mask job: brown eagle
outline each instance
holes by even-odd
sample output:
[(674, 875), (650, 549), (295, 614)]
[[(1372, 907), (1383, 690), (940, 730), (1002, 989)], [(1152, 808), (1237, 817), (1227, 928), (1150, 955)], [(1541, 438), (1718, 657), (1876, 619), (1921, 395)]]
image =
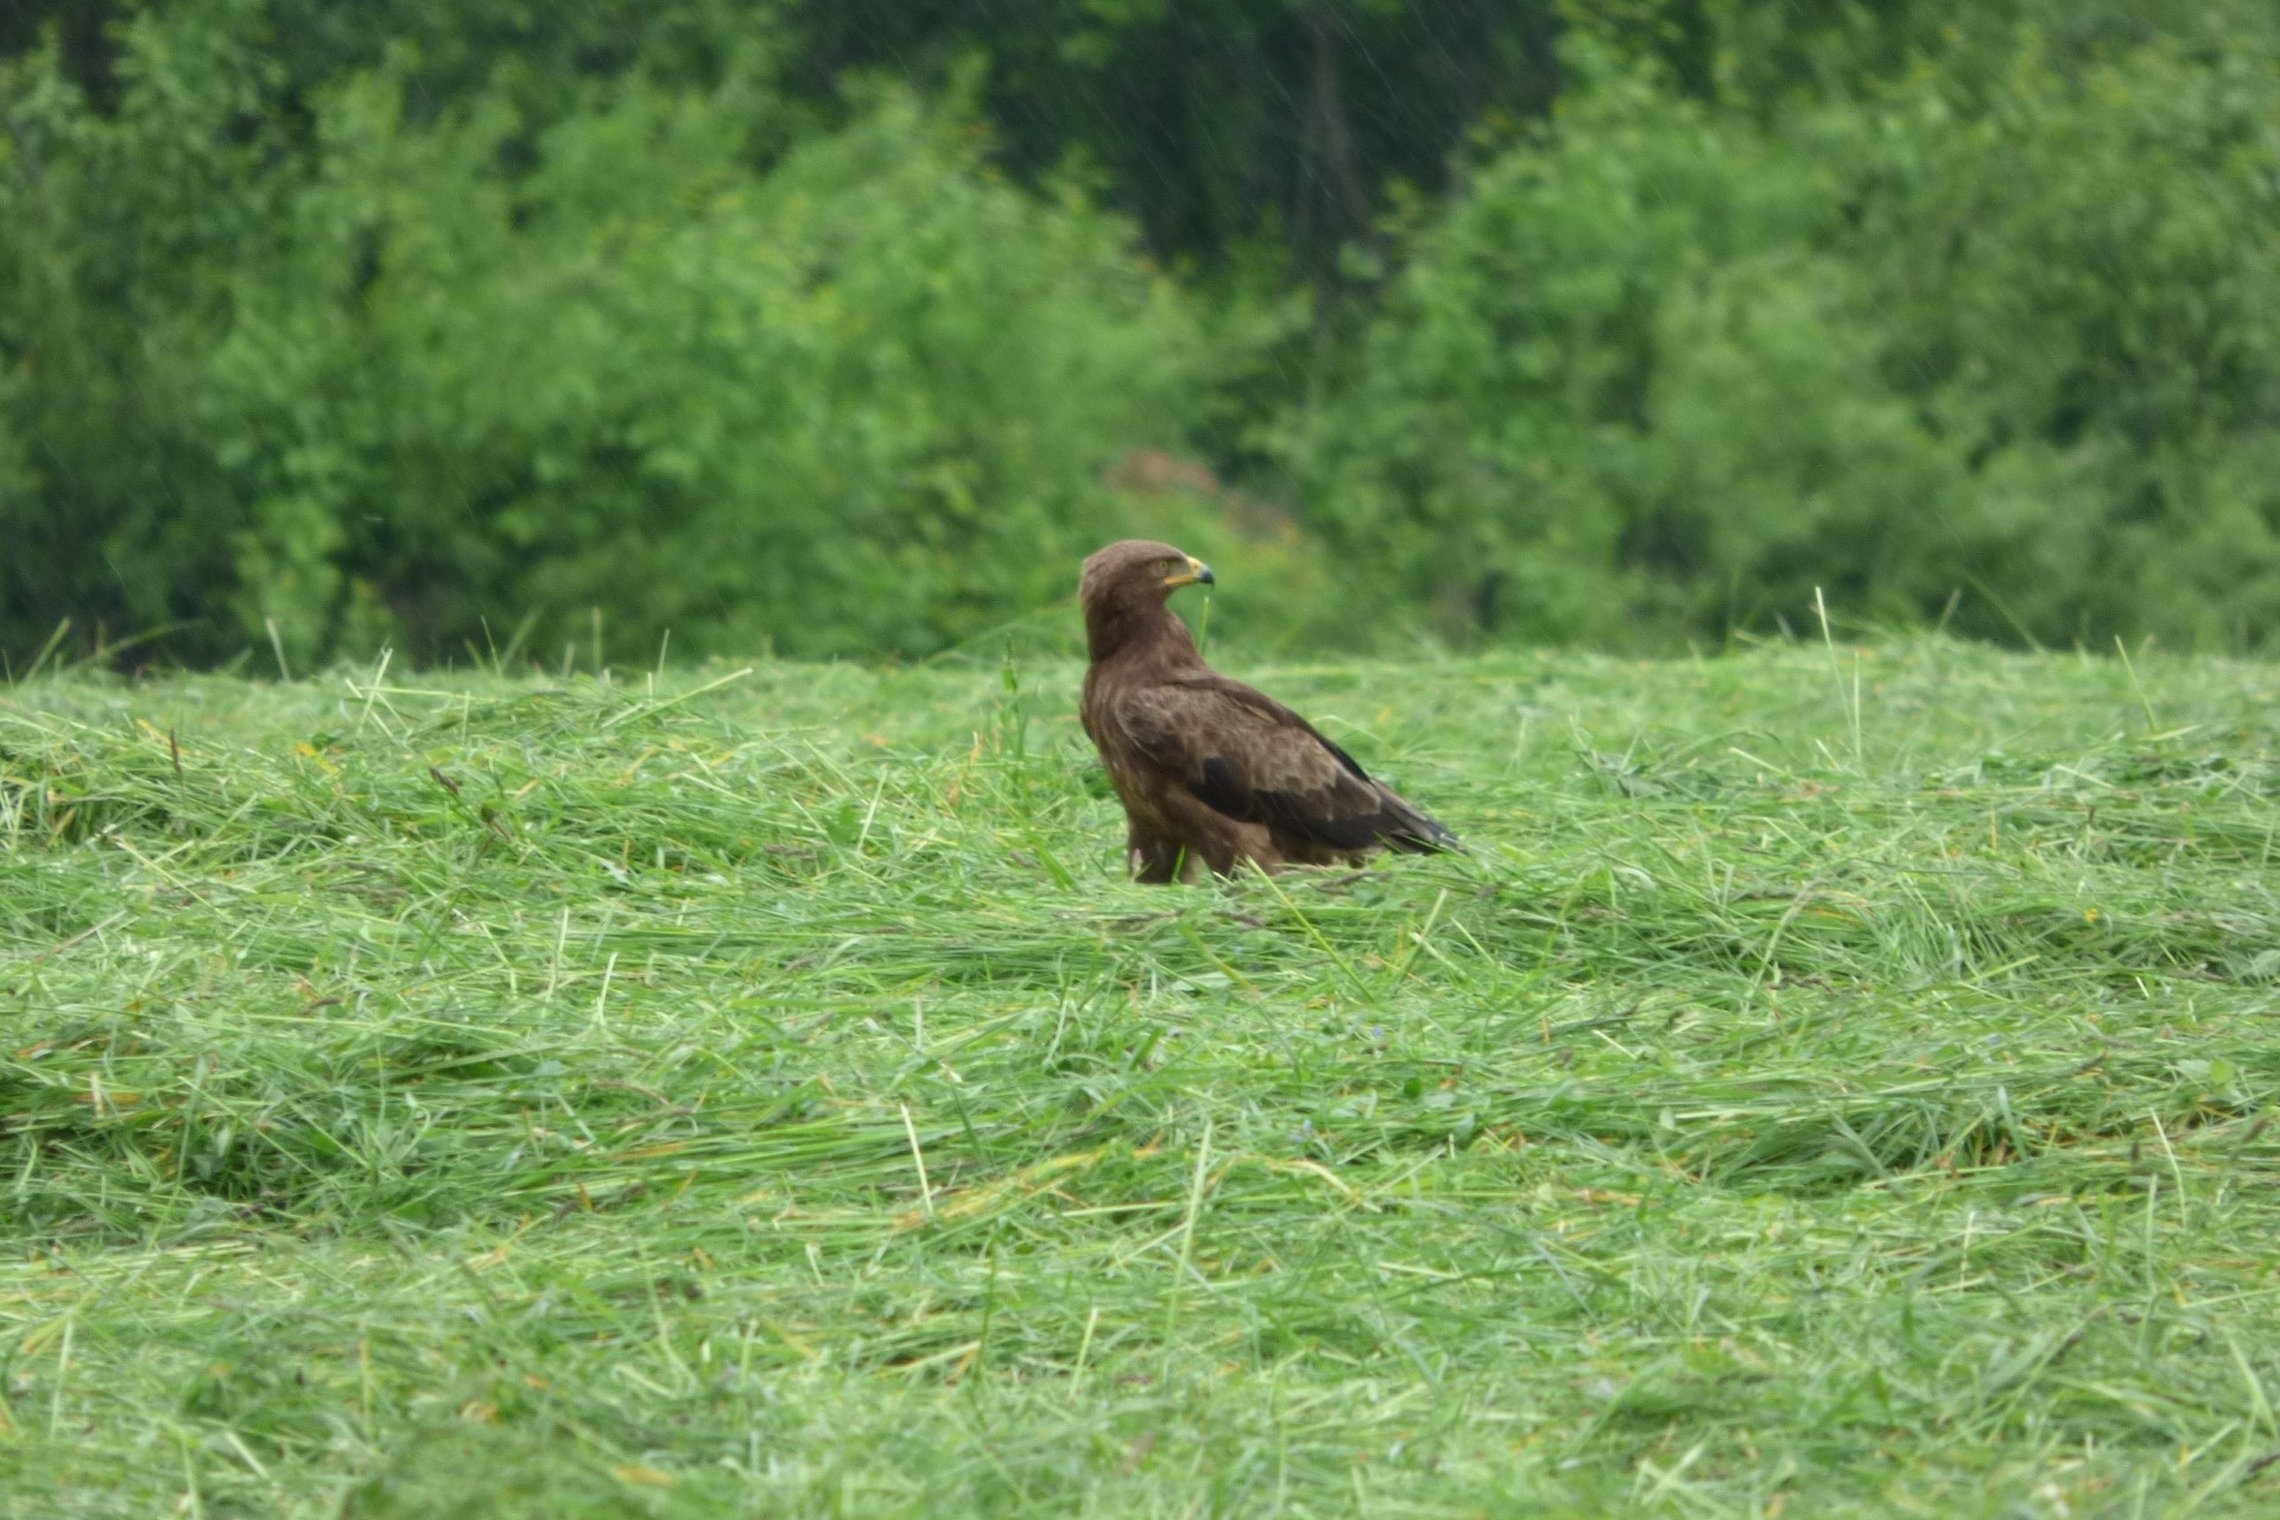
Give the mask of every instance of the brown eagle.
[(1090, 659), (1080, 713), (1128, 816), (1128, 866), (1143, 883), (1199, 879), (1203, 868), (1225, 876), (1246, 860), (1271, 873), (1288, 864), (1351, 864), (1381, 846), (1417, 854), (1457, 847), (1454, 835), (1366, 773), (1356, 761), (1297, 714), (1253, 688), (1216, 673), (1201, 658), (1186, 626), (1166, 605), (1172, 590), (1215, 580), (1208, 565), (1165, 543), (1131, 540), (1108, 545), (1085, 560), (1080, 586)]

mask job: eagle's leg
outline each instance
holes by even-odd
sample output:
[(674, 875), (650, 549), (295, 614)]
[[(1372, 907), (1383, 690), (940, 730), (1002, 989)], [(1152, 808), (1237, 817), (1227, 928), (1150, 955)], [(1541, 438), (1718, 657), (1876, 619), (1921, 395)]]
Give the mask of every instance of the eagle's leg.
[(1248, 863), (1271, 875), (1282, 867), (1286, 859), (1265, 827), (1226, 816), (1194, 796), (1185, 795), (1172, 798), (1170, 811), (1187, 844), (1190, 861), (1181, 879), (1201, 883), (1205, 872), (1218, 877), (1234, 876)]
[(1128, 834), (1128, 868), (1137, 881), (1144, 884), (1163, 884), (1172, 882), (1182, 874), (1184, 851), (1179, 842), (1160, 835), (1145, 833), (1135, 822)]

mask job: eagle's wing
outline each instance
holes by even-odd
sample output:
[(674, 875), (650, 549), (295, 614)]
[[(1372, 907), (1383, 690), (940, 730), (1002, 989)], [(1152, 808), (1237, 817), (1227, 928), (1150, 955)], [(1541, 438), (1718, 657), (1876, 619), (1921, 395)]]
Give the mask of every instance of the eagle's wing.
[(1213, 809), (1229, 817), (1282, 831), (1334, 850), (1360, 850), (1381, 844), (1413, 853), (1449, 848), (1457, 842), (1443, 827), (1369, 776), (1355, 760), (1294, 712), (1245, 684), (1208, 672), (1145, 684), (1117, 695), (1109, 715), (1133, 750)]

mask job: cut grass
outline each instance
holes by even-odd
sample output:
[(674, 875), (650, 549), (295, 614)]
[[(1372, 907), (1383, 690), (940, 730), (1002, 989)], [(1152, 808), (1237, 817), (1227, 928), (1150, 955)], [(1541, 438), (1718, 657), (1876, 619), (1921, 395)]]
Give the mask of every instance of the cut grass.
[(22, 1515), (1403, 1514), (2263, 1514), (2280, 1504), (2279, 903), (2280, 675), (2262, 665), (2015, 657), (1928, 641), (1860, 653), (1781, 649), (1689, 665), (1554, 656), (1280, 669), (1264, 677), (1467, 837), (1469, 854), (1201, 889), (1141, 889), (1118, 878), (1122, 825), (1072, 719), (1075, 672), (767, 666), (639, 685), (344, 674), (290, 685), (48, 678), (0, 696), (0, 1214), (0, 1498)]

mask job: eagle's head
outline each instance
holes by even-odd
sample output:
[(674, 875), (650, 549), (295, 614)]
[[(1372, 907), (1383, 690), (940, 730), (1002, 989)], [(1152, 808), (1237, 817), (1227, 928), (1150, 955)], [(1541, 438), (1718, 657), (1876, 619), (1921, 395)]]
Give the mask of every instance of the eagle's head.
[(1169, 544), (1144, 540), (1124, 540), (1098, 550), (1085, 560), (1078, 590), (1094, 658), (1101, 658), (1135, 634), (1162, 623), (1177, 623), (1165, 613), (1165, 604), (1172, 591), (1191, 584), (1215, 584), (1212, 570), (1200, 560)]
[(1136, 609), (1162, 604), (1173, 590), (1195, 583), (1214, 584), (1213, 572), (1202, 561), (1169, 544), (1143, 540), (1123, 540), (1098, 550), (1084, 561), (1079, 591), (1080, 601), (1088, 609), (1122, 603)]

